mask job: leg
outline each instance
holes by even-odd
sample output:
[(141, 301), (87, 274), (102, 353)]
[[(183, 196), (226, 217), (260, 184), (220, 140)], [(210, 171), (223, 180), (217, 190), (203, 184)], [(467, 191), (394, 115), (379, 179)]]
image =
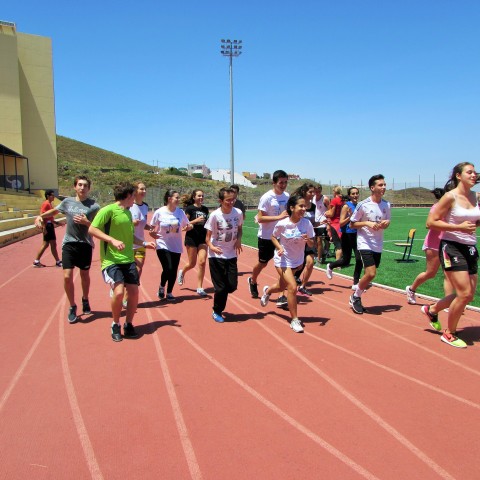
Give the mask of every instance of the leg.
[(73, 273), (73, 269), (65, 269), (63, 270), (64, 276), (64, 289), (67, 296), (67, 298), (70, 304), (70, 306), (75, 306), (74, 290)]
[(477, 281), (477, 275), (471, 275), (466, 271), (446, 271), (446, 276), (455, 290), (456, 294), (450, 304), (448, 315), (448, 333), (455, 334), (459, 320), (468, 303), (473, 299)]
[(440, 260), (437, 251), (430, 249), (425, 250), (426, 260), (426, 270), (418, 275), (410, 287), (411, 290), (415, 292), (420, 285), (431, 279), (435, 277), (437, 273), (440, 266)]
[(39, 250), (35, 259), (38, 262), (41, 258), (43, 254), (46, 250), (48, 248), (49, 242), (44, 240), (43, 240), (42, 244)]
[(182, 270), (184, 275), (190, 270), (194, 268), (196, 266), (198, 251), (197, 247), (190, 246), (186, 246), (188, 262), (183, 268)]
[(120, 317), (122, 309), (122, 302), (123, 300), (125, 287), (123, 282), (118, 282), (113, 285), (113, 294), (111, 298), (111, 306), (113, 322), (120, 325)]
[(80, 270), (81, 283), (82, 287), (82, 296), (84, 299), (88, 299), (89, 297), (90, 281), (90, 271), (88, 270)]
[(52, 255), (57, 263), (58, 261), (59, 263), (60, 259), (57, 250), (57, 245), (56, 240), (52, 240), (49, 242)]
[(209, 263), (212, 282), (214, 286), (215, 294), (214, 292), (213, 312), (221, 316), (225, 308), (228, 295), (227, 278), (227, 274), (224, 259), (209, 258)]
[(138, 285), (134, 284), (125, 284), (125, 289), (127, 293), (128, 298), (128, 302), (126, 310), (126, 323), (133, 323), (134, 316), (137, 309), (138, 301)]
[(203, 286), (203, 281), (205, 274), (206, 263), (207, 255), (207, 248), (206, 244), (202, 244), (198, 247), (197, 254), (198, 271), (197, 280), (197, 288), (202, 290)]
[(314, 265), (314, 260), (313, 255), (309, 254), (308, 254), (305, 259), (304, 270), (302, 282), (302, 287), (306, 286), (312, 273)]

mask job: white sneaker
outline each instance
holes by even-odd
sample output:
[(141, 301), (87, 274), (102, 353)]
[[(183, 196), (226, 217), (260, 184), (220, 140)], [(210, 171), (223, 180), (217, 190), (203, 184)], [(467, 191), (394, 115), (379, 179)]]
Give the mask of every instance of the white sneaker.
[(269, 287), (268, 286), (264, 286), (263, 290), (263, 294), (260, 302), (262, 307), (264, 307), (268, 304), (270, 295), (266, 293)]
[(204, 297), (208, 296), (208, 295), (203, 288), (197, 288), (196, 292), (199, 296)]
[(357, 288), (358, 284), (355, 284), (351, 286), (351, 289), (355, 291)]
[(416, 296), (415, 292), (411, 290), (410, 286), (407, 286), (406, 289), (407, 300), (408, 304), (410, 304), (414, 305), (417, 303), (416, 300)]
[(327, 264), (326, 269), (326, 275), (328, 279), (332, 279), (333, 277), (333, 271), (330, 266), (330, 264)]
[(304, 330), (300, 321), (298, 318), (296, 318), (291, 321), (290, 325), (294, 332), (299, 333), (303, 332)]
[(183, 285), (184, 281), (183, 271), (181, 268), (178, 273), (177, 282), (179, 285)]

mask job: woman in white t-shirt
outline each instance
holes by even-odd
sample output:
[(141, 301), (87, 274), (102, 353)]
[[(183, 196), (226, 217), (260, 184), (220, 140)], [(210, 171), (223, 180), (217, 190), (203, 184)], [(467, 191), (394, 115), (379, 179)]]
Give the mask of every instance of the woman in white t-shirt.
[(278, 282), (270, 287), (265, 285), (261, 299), (261, 305), (266, 306), (272, 293), (282, 292), (287, 289), (288, 308), (292, 319), (290, 325), (294, 332), (298, 333), (303, 332), (303, 327), (297, 315), (297, 304), (296, 295), (297, 285), (295, 280), (294, 273), (303, 266), (304, 260), (305, 244), (312, 248), (314, 244), (314, 230), (311, 222), (304, 217), (306, 209), (305, 199), (298, 195), (292, 195), (287, 202), (286, 210), (289, 216), (277, 222), (274, 228), (271, 240), (275, 247), (274, 264), (279, 276)]
[(193, 228), (183, 210), (178, 207), (179, 201), (179, 193), (174, 190), (167, 190), (164, 196), (164, 206), (156, 210), (153, 215), (150, 226), (151, 234), (156, 240), (157, 248), (156, 252), (162, 267), (161, 279), (158, 294), (159, 299), (162, 300), (166, 297), (167, 301), (171, 301), (175, 299), (172, 293), (176, 278), (181, 255), (183, 249), (182, 232)]

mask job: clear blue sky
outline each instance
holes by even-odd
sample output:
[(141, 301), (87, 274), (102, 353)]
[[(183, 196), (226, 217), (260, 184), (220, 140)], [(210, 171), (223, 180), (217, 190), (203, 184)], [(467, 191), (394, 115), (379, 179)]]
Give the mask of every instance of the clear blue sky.
[(205, 162), (210, 168), (229, 168), (229, 92), (228, 59), (220, 56), (220, 38), (243, 39), (244, 53), (234, 61), (235, 136), (235, 171), (269, 172), (279, 168), (324, 182), (364, 182), (374, 173), (383, 173), (389, 182), (436, 182), (443, 185), (453, 165), (461, 161), (475, 161), (480, 169), (480, 0), (419, 0), (277, 1), (245, 0), (241, 2), (211, 1), (104, 1), (62, 2), (25, 0), (3, 4), (0, 20), (16, 22), (18, 32), (49, 36), (53, 40), (57, 133), (149, 163), (165, 167)]

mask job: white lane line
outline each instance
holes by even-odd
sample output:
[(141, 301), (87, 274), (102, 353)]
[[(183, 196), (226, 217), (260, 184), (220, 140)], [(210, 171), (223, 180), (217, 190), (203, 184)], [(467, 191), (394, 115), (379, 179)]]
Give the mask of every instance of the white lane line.
[(94, 449), (89, 437), (77, 398), (71, 375), (69, 366), (65, 340), (65, 323), (66, 321), (64, 313), (66, 301), (66, 296), (64, 296), (58, 319), (59, 321), (59, 343), (61, 362), (66, 390), (74, 422), (77, 432), (92, 479), (97, 480), (103, 480), (103, 476), (96, 458)]
[(36, 267), (34, 267), (30, 265), (20, 271), (15, 275), (11, 277), (6, 281), (2, 284), (0, 285), (0, 289), (7, 285), (7, 284), (11, 282), (26, 271)]
[[(192, 479), (197, 480), (202, 480), (202, 475), (192, 442), (191, 441), (181, 408), (169, 370), (167, 362), (161, 344), (160, 340), (156, 332), (152, 335), (159, 360), (174, 416), (181, 443), (190, 473)], [(146, 299), (151, 303), (153, 299), (149, 296), (144, 287), (140, 287)], [(153, 322), (153, 318), (150, 309), (146, 309), (147, 316), (151, 325)], [(164, 319), (168, 320), (164, 313), (160, 312)]]

